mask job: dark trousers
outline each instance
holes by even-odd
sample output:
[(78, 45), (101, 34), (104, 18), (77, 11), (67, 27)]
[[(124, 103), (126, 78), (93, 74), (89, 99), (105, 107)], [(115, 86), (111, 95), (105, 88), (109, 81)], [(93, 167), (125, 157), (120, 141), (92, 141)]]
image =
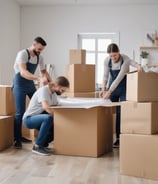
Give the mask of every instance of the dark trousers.
[[(120, 122), (121, 112), (121, 108), (122, 107), (118, 106), (116, 108), (116, 139), (119, 139), (120, 137)], [(118, 94), (116, 93), (112, 93), (110, 97), (110, 100), (113, 102), (125, 101), (126, 99), (126, 94), (124, 93), (116, 95)]]
[(20, 141), (22, 134), (22, 118), (25, 111), (26, 105), (26, 96), (29, 96), (30, 100), (35, 91), (35, 89), (31, 91), (33, 92), (28, 93), (24, 90), (21, 88), (19, 88), (13, 87), (14, 99), (15, 100), (16, 112), (14, 122), (14, 138), (16, 141)]

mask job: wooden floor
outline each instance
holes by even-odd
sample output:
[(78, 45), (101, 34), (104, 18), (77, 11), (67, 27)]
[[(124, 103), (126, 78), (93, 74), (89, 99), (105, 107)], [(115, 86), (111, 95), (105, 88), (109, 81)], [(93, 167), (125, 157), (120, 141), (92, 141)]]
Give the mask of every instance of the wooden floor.
[(67, 156), (54, 155), (48, 156), (41, 156), (31, 153), (32, 144), (23, 144), (23, 150), (17, 150), (12, 147), (0, 153), (0, 184), (158, 184), (158, 181), (147, 180), (139, 178), (120, 175), (119, 170), (119, 149), (114, 149), (112, 153), (107, 154), (102, 157), (98, 158), (77, 157)]

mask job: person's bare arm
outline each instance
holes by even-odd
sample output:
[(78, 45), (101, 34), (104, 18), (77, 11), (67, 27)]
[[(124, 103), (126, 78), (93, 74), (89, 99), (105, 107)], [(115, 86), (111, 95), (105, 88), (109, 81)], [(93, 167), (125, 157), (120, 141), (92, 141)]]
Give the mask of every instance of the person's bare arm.
[(29, 80), (40, 80), (40, 77), (31, 73), (27, 70), (26, 65), (25, 63), (20, 63), (22, 64), (19, 64), (20, 75), (25, 78)]
[(42, 104), (43, 110), (50, 114), (53, 114), (53, 111), (49, 109), (49, 106), (48, 101), (44, 100), (43, 102), (42, 100)]
[(53, 81), (52, 80), (48, 72), (44, 69), (45, 70), (41, 70), (42, 76), (43, 77), (45, 77), (48, 81), (49, 82)]

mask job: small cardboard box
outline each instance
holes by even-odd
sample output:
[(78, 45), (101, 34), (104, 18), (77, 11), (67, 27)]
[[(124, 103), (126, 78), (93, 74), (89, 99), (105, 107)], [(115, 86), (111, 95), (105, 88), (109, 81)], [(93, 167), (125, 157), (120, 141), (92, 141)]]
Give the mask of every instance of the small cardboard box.
[(128, 101), (145, 102), (158, 101), (158, 84), (157, 86), (158, 80), (158, 73), (152, 73), (138, 72), (135, 72), (127, 74), (127, 93), (126, 98)]
[(111, 107), (95, 107), (90, 109), (80, 108), (61, 108), (51, 109), (54, 113), (54, 145), (55, 153), (65, 155), (82, 156), (97, 157), (102, 155), (108, 152), (112, 151), (113, 136), (112, 121), (111, 111)]
[(90, 98), (95, 98), (96, 93), (94, 92), (68, 92), (64, 94), (68, 97), (77, 97)]
[(130, 134), (132, 133), (137, 134), (157, 134), (158, 132), (158, 102), (148, 102), (144, 103), (130, 102), (122, 102), (121, 107), (121, 133), (125, 133)]
[(69, 93), (70, 92), (91, 92), (95, 91), (95, 65), (91, 65), (75, 64), (70, 64), (72, 65), (67, 65), (66, 71), (66, 75), (70, 83)]
[(1, 151), (7, 148), (12, 145), (13, 145), (14, 127), (14, 117), (12, 116), (0, 116), (0, 151)]
[[(26, 128), (22, 123), (22, 136), (27, 137), (33, 139), (34, 139), (35, 135), (35, 130), (34, 129), (30, 129)], [(28, 96), (27, 95), (26, 100), (26, 108), (27, 110), (30, 100)]]
[(0, 85), (0, 100), (1, 104), (0, 113), (1, 116), (11, 115), (15, 114), (15, 109), (14, 98), (11, 86), (5, 85)]
[(120, 141), (120, 173), (124, 175), (127, 175), (139, 177), (143, 178), (148, 179), (158, 180), (158, 135), (148, 135), (128, 134), (121, 134)]
[(80, 49), (71, 49), (69, 52), (69, 64), (86, 64), (86, 50)]

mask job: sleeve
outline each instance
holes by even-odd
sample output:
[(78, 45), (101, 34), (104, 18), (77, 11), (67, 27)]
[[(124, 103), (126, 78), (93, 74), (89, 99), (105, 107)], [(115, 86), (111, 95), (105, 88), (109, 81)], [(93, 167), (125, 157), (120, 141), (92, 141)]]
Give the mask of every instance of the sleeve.
[(120, 71), (118, 75), (111, 85), (110, 88), (111, 91), (114, 91), (124, 77), (129, 71), (129, 63), (125, 61), (123, 62), (125, 63), (123, 63)]
[(19, 64), (24, 63), (26, 64), (28, 60), (28, 55), (26, 51), (24, 50), (20, 51), (19, 51), (16, 58), (16, 62)]
[(40, 55), (39, 60), (39, 67), (40, 71), (44, 70), (45, 68), (44, 59), (42, 55)]
[(128, 64), (135, 67), (137, 63), (137, 62), (131, 59), (126, 55), (123, 55), (123, 57), (124, 61), (128, 62)]
[(109, 57), (107, 57), (106, 59), (105, 57), (104, 64), (104, 68), (103, 81), (108, 81), (109, 73), (109, 66), (108, 65), (109, 61)]

